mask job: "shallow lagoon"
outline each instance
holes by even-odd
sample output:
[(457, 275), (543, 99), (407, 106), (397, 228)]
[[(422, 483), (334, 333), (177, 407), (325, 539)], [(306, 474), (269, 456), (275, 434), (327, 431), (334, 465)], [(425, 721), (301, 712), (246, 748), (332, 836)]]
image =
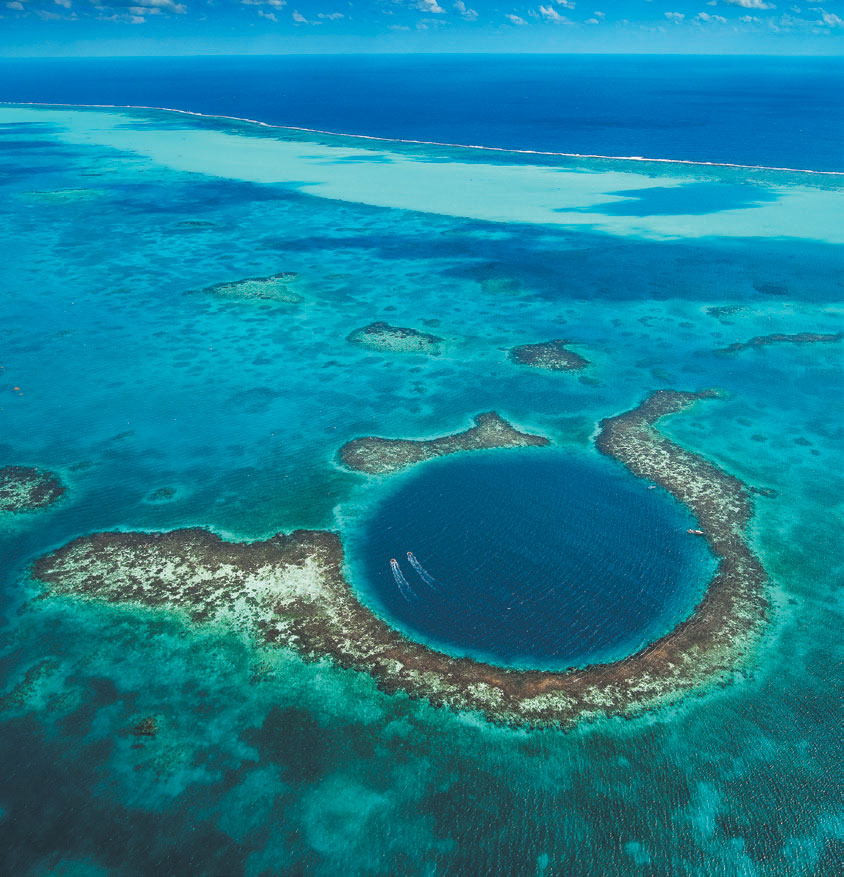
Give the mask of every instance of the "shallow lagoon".
[[(770, 332), (835, 332), (841, 327), (841, 254), (828, 213), (842, 198), (834, 182), (772, 177), (777, 201), (726, 212), (731, 236), (699, 235), (712, 215), (673, 217), (600, 216), (597, 224), (490, 222), (481, 183), (469, 216), (412, 209), (421, 188), (394, 189), (397, 206), (367, 204), (368, 170), (320, 141), (305, 164), (346, 185), (318, 197), (278, 170), (270, 183), (196, 173), (167, 159), (177, 142), (243, 144), (239, 126), (154, 115), (151, 120), (4, 108), (2, 231), (17, 255), (0, 266), (6, 297), (0, 342), (3, 385), (0, 464), (42, 465), (59, 471), (69, 486), (67, 501), (41, 515), (0, 521), (4, 612), (4, 705), (1, 839), (11, 871), (40, 874), (59, 867), (127, 874), (162, 869), (259, 874), (264, 871), (472, 873), (504, 868), (521, 873), (837, 873), (843, 858), (840, 680), (832, 669), (841, 656), (840, 461), (844, 436), (829, 409), (842, 390), (840, 345), (774, 345), (723, 358), (714, 350)], [(567, 734), (506, 729), (378, 691), (369, 678), (253, 647), (229, 630), (189, 631), (179, 619), (51, 600), (29, 605), (25, 570), (32, 557), (87, 531), (201, 525), (244, 539), (298, 527), (354, 528), (390, 485), (341, 469), (336, 450), (357, 435), (428, 437), (465, 429), (475, 414), (489, 409), (590, 459), (595, 422), (664, 387), (722, 386), (729, 395), (664, 424), (671, 437), (776, 498), (757, 497), (752, 541), (773, 577), (774, 621), (755, 661), (727, 686), (635, 720), (608, 720)], [(440, 357), (378, 354), (344, 343), (348, 333), (377, 319), (432, 332), (448, 341)], [(580, 376), (517, 368), (506, 355), (513, 346), (561, 337), (575, 339), (593, 366)], [(196, 294), (211, 285), (296, 271), (301, 304), (219, 301)], [(609, 203), (607, 193), (674, 186), (690, 169), (625, 167), (603, 180), (601, 165), (588, 170), (589, 206)], [(477, 159), (438, 150), (428, 165), (440, 168)], [(138, 738), (131, 730), (150, 714), (160, 718), (156, 737)], [(509, 167), (500, 161), (480, 178), (506, 179)], [(670, 237), (653, 234), (654, 222), (670, 225)], [(47, 659), (37, 682), (19, 687)]]

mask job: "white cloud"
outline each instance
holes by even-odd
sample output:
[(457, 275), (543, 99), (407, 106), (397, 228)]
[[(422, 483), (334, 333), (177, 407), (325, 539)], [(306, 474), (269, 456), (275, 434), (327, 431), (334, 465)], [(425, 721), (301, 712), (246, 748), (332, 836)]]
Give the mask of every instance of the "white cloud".
[(726, 23), (727, 19), (725, 17), (718, 15), (712, 15), (704, 12), (700, 12), (695, 16), (695, 20), (698, 21), (708, 23)]
[(337, 12), (331, 13), (318, 13), (318, 18), (332, 21), (339, 20), (344, 18), (344, 14)]
[(295, 9), (292, 13), (292, 20), (298, 24), (307, 24), (308, 22), (304, 15), (303, 15)]
[(752, 9), (767, 10), (776, 8), (775, 4), (766, 2), (766, 0), (724, 0), (727, 4), (737, 6), (748, 9)]
[(517, 15), (513, 14), (506, 14), (505, 16), (512, 24), (519, 25), (526, 25), (527, 23), (524, 19)]
[(273, 22), (277, 22), (278, 20), (277, 16), (273, 12), (269, 12), (259, 9), (257, 13), (259, 17), (262, 17)]
[(454, 4), (454, 8), (462, 18), (469, 21), (473, 21), (478, 18), (478, 14), (474, 9), (468, 8), (463, 0), (458, 0)]
[(574, 9), (576, 5), (575, 0), (554, 0), (555, 3), (569, 9)]
[(821, 21), (819, 22), (827, 26), (835, 28), (840, 27), (844, 27), (844, 21), (837, 15), (826, 11), (822, 9), (817, 10), (821, 13)]
[(439, 14), (445, 13), (445, 10), (438, 4), (437, 0), (417, 0), (417, 8), (423, 12)]
[(682, 22), (685, 18), (685, 14), (678, 12), (665, 12), (664, 15), (665, 18), (676, 23)]
[(6, 5), (7, 8), (15, 10), (23, 10), (23, 4), (17, 0), (12, 0), (12, 2), (7, 2)]
[(55, 4), (63, 7), (67, 9), (71, 8), (71, 0), (54, 0)]
[(268, 5), (277, 10), (283, 8), (286, 4), (286, 0), (240, 0), (241, 5), (250, 5), (257, 6)]
[(389, 29), (395, 31), (408, 31), (411, 29), (407, 26), (403, 25), (389, 25)]
[(740, 17), (739, 21), (746, 24), (759, 23), (760, 19), (757, 17), (749, 15), (745, 15)]
[(561, 16), (553, 7), (547, 6), (539, 6), (539, 14), (546, 20), (558, 23), (569, 21), (565, 16)]

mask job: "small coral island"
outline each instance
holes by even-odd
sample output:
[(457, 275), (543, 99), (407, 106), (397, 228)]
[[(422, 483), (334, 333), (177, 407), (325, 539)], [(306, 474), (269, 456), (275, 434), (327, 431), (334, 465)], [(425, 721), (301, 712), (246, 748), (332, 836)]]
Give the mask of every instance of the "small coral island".
[(66, 488), (55, 473), (33, 467), (8, 466), (0, 469), (0, 512), (16, 513), (37, 511), (53, 505), (65, 492)]
[(509, 355), (511, 360), (516, 363), (542, 369), (557, 371), (581, 371), (589, 365), (589, 361), (579, 354), (571, 350), (566, 346), (574, 343), (567, 340), (553, 340), (547, 342), (523, 345), (512, 349)]
[(569, 726), (585, 718), (607, 715), (628, 715), (673, 699), (685, 691), (727, 676), (748, 652), (766, 617), (765, 571), (747, 543), (746, 531), (752, 510), (747, 488), (737, 479), (655, 431), (655, 423), (715, 394), (659, 391), (631, 411), (602, 421), (598, 449), (628, 467), (636, 475), (662, 485), (695, 514), (702, 534), (719, 560), (717, 572), (693, 614), (669, 633), (625, 660), (564, 671), (517, 670), (450, 656), (404, 637), (360, 603), (344, 576), (342, 543), (337, 533), (301, 530), (254, 543), (229, 542), (201, 528), (158, 533), (102, 533), (80, 538), (35, 562), (32, 573), (49, 593), (181, 612), (194, 623), (221, 622), (238, 628), (262, 645), (294, 648), (309, 660), (330, 657), (337, 665), (370, 674), (385, 692), (399, 691), (456, 709), (482, 711), (490, 720), (515, 724)]
[(339, 456), (342, 463), (348, 468), (369, 474), (381, 475), (391, 473), (432, 458), (463, 451), (513, 447), (544, 446), (549, 444), (549, 440), (542, 436), (520, 432), (495, 412), (477, 415), (474, 420), (475, 426), (456, 434), (425, 440), (394, 439), (375, 437), (365, 437), (352, 440), (340, 449)]
[(804, 344), (834, 342), (840, 342), (844, 337), (844, 333), (814, 333), (805, 332), (794, 334), (785, 334), (777, 333), (754, 337), (745, 342), (737, 342), (715, 351), (720, 355), (730, 355), (744, 350), (782, 343)]
[(444, 340), (440, 337), (411, 328), (394, 326), (382, 321), (378, 321), (350, 333), (347, 337), (347, 341), (381, 352), (416, 353), (423, 353), (431, 355), (439, 355), (441, 351), (440, 346)]
[(251, 300), (260, 302), (296, 304), (303, 302), (304, 298), (291, 287), (298, 275), (294, 272), (283, 272), (264, 277), (247, 278), (236, 281), (219, 283), (200, 290), (200, 294), (210, 295), (222, 299), (236, 301), (240, 300), (247, 301)]

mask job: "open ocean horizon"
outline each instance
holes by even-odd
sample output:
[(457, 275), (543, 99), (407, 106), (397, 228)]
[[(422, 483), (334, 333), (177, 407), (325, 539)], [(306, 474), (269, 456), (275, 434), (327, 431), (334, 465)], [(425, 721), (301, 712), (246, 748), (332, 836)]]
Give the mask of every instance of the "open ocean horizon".
[(844, 66), (838, 57), (599, 55), (291, 55), (225, 56), (0, 60), (0, 100), (10, 102), (159, 107), (336, 133), (400, 140), (554, 153), (625, 157), (844, 172)]

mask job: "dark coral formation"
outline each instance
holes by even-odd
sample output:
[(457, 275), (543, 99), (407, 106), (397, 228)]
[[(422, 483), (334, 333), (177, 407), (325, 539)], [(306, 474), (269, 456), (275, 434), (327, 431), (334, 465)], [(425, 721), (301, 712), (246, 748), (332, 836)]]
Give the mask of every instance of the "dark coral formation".
[(745, 305), (726, 305), (722, 306), (711, 306), (706, 309), (707, 314), (719, 320), (726, 322), (725, 318), (733, 316), (747, 309)]
[(444, 654), (405, 638), (360, 603), (344, 578), (342, 545), (336, 533), (303, 530), (256, 543), (232, 543), (201, 529), (156, 533), (104, 533), (79, 539), (36, 561), (32, 573), (54, 593), (185, 612), (195, 621), (221, 622), (239, 628), (262, 644), (293, 647), (310, 660), (330, 656), (337, 665), (371, 674), (385, 692), (401, 691), (451, 708), (483, 711), (492, 720), (520, 724), (566, 726), (590, 716), (636, 713), (731, 672), (748, 649), (766, 614), (765, 572), (747, 544), (745, 532), (753, 510), (743, 483), (653, 430), (658, 419), (684, 410), (699, 399), (716, 395), (659, 391), (633, 411), (602, 421), (598, 444), (601, 451), (626, 465), (635, 474), (663, 486), (692, 510), (719, 561), (718, 571), (693, 615), (665, 636), (623, 661), (560, 672), (509, 669)]
[(39, 661), (27, 670), (23, 679), (16, 685), (7, 694), (0, 696), (0, 711), (11, 709), (18, 709), (26, 706), (36, 694), (41, 683), (55, 673), (59, 667), (59, 662), (56, 658), (48, 657)]
[(304, 298), (290, 287), (298, 275), (294, 272), (283, 272), (264, 277), (246, 278), (237, 281), (220, 283), (201, 289), (200, 293), (228, 300), (237, 300), (277, 303), (297, 304), (303, 302)]
[(372, 349), (383, 352), (424, 353), (431, 355), (439, 355), (443, 338), (408, 327), (396, 327), (382, 321), (378, 321), (356, 330), (347, 336), (347, 341)]
[(369, 474), (388, 474), (429, 459), (462, 451), (479, 450), (510, 447), (547, 446), (550, 440), (542, 436), (520, 432), (495, 412), (489, 412), (477, 416), (474, 420), (475, 426), (463, 432), (428, 440), (391, 439), (376, 437), (365, 437), (352, 440), (343, 446), (339, 451), (340, 460), (348, 468)]
[(814, 333), (805, 332), (794, 334), (787, 334), (775, 333), (763, 336), (756, 336), (745, 342), (737, 342), (715, 351), (720, 355), (730, 355), (748, 349), (757, 348), (769, 345), (782, 343), (805, 344), (831, 342), (838, 342), (844, 339), (844, 332), (830, 333)]
[(512, 361), (519, 364), (544, 369), (558, 371), (581, 371), (589, 365), (589, 361), (565, 346), (574, 343), (567, 340), (553, 340), (547, 342), (523, 345), (512, 349), (509, 354)]
[(0, 512), (20, 513), (41, 510), (57, 502), (67, 489), (55, 473), (33, 467), (8, 466), (0, 469)]

